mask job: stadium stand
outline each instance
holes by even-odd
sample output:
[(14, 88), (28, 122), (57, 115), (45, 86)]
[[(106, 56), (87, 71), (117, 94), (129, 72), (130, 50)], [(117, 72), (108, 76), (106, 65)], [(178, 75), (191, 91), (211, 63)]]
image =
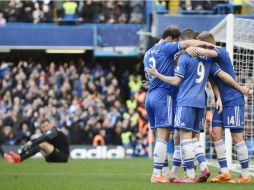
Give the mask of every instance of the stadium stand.
[(90, 0), (86, 1), (28, 1), (12, 0), (10, 1), (6, 1), (0, 2), (1, 6), (1, 10), (4, 14), (8, 22), (40, 23), (63, 22), (75, 23), (79, 22), (84, 23), (108, 23), (112, 24), (117, 23), (121, 24), (132, 23), (143, 23), (144, 21), (143, 13), (145, 12), (144, 6), (146, 1), (94, 1)]
[[(66, 133), (73, 144), (89, 144), (122, 145), (126, 147), (134, 147), (136, 155), (147, 155), (148, 141), (154, 141), (148, 138), (148, 126), (146, 113), (144, 109), (144, 98), (146, 94), (141, 88), (142, 75), (130, 75), (128, 71), (122, 73), (122, 78), (116, 78), (113, 68), (107, 69), (95, 64), (91, 67), (67, 61), (63, 64), (53, 63), (42, 64), (38, 62), (31, 61), (27, 62), (17, 59), (17, 67), (12, 66), (16, 64), (6, 64), (2, 58), (1, 70), (5, 71), (1, 73), (0, 108), (1, 142), (6, 145), (20, 145), (34, 134), (38, 133), (37, 127), (40, 120), (46, 116), (50, 116), (62, 130)], [(137, 33), (140, 29), (152, 33), (151, 37), (158, 37), (163, 29), (170, 24), (177, 24), (181, 29), (189, 27), (196, 31), (209, 30), (215, 26), (228, 13), (252, 13), (251, 2), (245, 1), (202, 1), (182, 0), (160, 1), (102, 1), (98, 0), (76, 1), (52, 1), (48, 0), (40, 1), (29, 1), (11, 0), (0, 2), (0, 30), (2, 38), (0, 42), (0, 49), (9, 50), (26, 48), (44, 50), (59, 49), (81, 48), (85, 51), (93, 51), (95, 57), (101, 49), (101, 57), (127, 57), (131, 55), (140, 56), (140, 50), (139, 37)], [(86, 23), (80, 26), (54, 26), (54, 22), (60, 25), (63, 22)], [(151, 19), (154, 3), (157, 10)], [(253, 123), (249, 122), (247, 126), (253, 129)], [(128, 52), (127, 46), (135, 47)], [(245, 115), (251, 117), (251, 110)], [(249, 148), (253, 144), (253, 140), (249, 144)], [(143, 73), (142, 67), (138, 73)], [(201, 14), (210, 14), (205, 17)], [(110, 47), (112, 51), (106, 52)], [(190, 16), (184, 14), (196, 14)], [(124, 92), (130, 91), (130, 95)], [(156, 32), (152, 34), (155, 27)], [(136, 54), (131, 54), (133, 50)], [(207, 150), (208, 155), (211, 150)]]
[[(105, 23), (116, 24), (114, 23), (123, 24), (130, 23), (137, 24), (144, 23), (146, 19), (145, 17), (147, 10), (145, 9), (146, 1), (95, 1), (91, 0), (83, 1), (68, 1), (64, 2), (60, 1), (52, 1), (48, 0), (44, 1), (28, 1), (13, 0), (9, 1), (4, 1), (0, 2), (1, 6), (0, 10), (6, 20), (11, 23), (15, 22), (32, 23), (50, 23), (55, 22), (59, 24), (65, 23), (70, 23), (74, 24), (81, 23)], [(207, 1), (197, 0), (175, 0), (171, 1), (165, 0), (155, 0), (156, 13), (184, 14), (226, 14), (230, 13), (241, 14), (252, 14), (253, 4), (251, 1), (239, 0), (232, 0), (234, 1), (225, 0), (215, 1), (211, 0)]]
[(157, 0), (156, 3), (156, 12), (159, 13), (181, 14), (209, 14), (207, 15), (214, 14), (227, 14), (231, 13), (238, 14), (252, 14), (253, 3), (251, 1), (245, 0), (215, 0), (217, 1), (211, 0), (206, 1), (198, 0), (179, 0), (169, 1), (161, 0)]
[(127, 147), (132, 147), (137, 138), (147, 137), (148, 128), (144, 127), (147, 123), (146, 114), (143, 106), (145, 93), (141, 91), (141, 76), (130, 77), (126, 82), (129, 83), (132, 96), (127, 102), (126, 105), (122, 104), (122, 100), (119, 82), (114, 74), (114, 68), (106, 69), (98, 65), (91, 68), (87, 67), (84, 62), (77, 63), (69, 62), (62, 64), (57, 64), (53, 62), (47, 65), (31, 62), (23, 61), (19, 61), (16, 67), (12, 67), (13, 63), (1, 63), (1, 89), (0, 93), (1, 101), (0, 109), (1, 115), (0, 119), (1, 131), (1, 143), (5, 145), (15, 145), (22, 144), (28, 140), (32, 135), (38, 133), (39, 122), (44, 118), (51, 118), (55, 123), (68, 137), (72, 144), (94, 144), (119, 145), (123, 144)]

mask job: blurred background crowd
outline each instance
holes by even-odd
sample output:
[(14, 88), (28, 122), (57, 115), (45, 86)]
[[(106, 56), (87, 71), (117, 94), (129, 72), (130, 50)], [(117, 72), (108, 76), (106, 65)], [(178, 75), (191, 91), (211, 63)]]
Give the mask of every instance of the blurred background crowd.
[(144, 23), (144, 8), (145, 2), (140, 0), (130, 1), (107, 1), (97, 0), (75, 1), (53, 1), (47, 0), (41, 1), (33, 0), (27, 1), (15, 0), (11, 0), (7, 1), (0, 2), (1, 5), (0, 10), (0, 24), (6, 22), (14, 22), (37, 23), (50, 23), (54, 22), (54, 19), (60, 18), (68, 20), (73, 21), (77, 20), (84, 23), (112, 23), (110, 24), (118, 23), (122, 24), (129, 23)]
[(179, 12), (183, 14), (226, 14), (230, 12), (232, 12), (235, 14), (245, 14), (253, 9), (254, 1), (252, 0), (156, 0), (157, 10), (157, 12), (166, 13), (164, 12), (172, 11), (172, 13)]
[[(137, 24), (145, 22), (145, 8), (146, 4), (144, 0), (120, 1), (116, 1), (110, 0), (106, 1), (102, 0), (85, 0), (63, 1), (41, 0), (29, 0), (25, 1), (17, 0), (12, 0), (8, 1), (0, 1), (0, 25), (3, 25), (7, 22), (13, 23), (13, 22), (36, 23), (50, 23), (62, 21), (74, 22), (75, 24), (80, 23), (111, 23), (126, 24), (128, 23)], [(224, 14), (229, 12), (232, 8), (235, 14), (247, 13), (242, 9), (246, 8), (251, 11), (254, 1), (252, 0), (155, 0), (157, 12), (166, 13), (172, 11), (171, 14), (177, 12), (177, 14)]]
[[(148, 139), (147, 133), (148, 129), (147, 119), (144, 104), (146, 93), (141, 90), (141, 75), (129, 75), (126, 71), (119, 81), (114, 74), (115, 70), (114, 64), (108, 68), (104, 68), (99, 65), (87, 66), (81, 58), (80, 61), (75, 63), (70, 61), (65, 63), (59, 64), (52, 62), (46, 65), (33, 62), (19, 61), (14, 68), (14, 63), (1, 63), (1, 70), (0, 99), (0, 143), (6, 145), (17, 145), (22, 144), (31, 138), (31, 136), (40, 132), (39, 128), (40, 122), (43, 118), (48, 118), (67, 135), (72, 144), (113, 145), (122, 145), (128, 148), (136, 146), (137, 154), (145, 154), (144, 147), (147, 147)], [(123, 91), (129, 91), (128, 95), (124, 98)]]

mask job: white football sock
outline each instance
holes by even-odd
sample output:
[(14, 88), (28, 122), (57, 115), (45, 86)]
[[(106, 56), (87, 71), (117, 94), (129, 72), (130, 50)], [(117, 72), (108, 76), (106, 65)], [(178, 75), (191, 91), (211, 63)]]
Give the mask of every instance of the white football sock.
[(168, 157), (166, 154), (166, 160), (165, 158), (164, 164), (162, 170), (162, 175), (168, 177), (170, 177), (171, 173), (168, 165)]
[(249, 165), (248, 154), (248, 150), (245, 142), (243, 141), (235, 145), (237, 152), (238, 159), (240, 163), (242, 170), (242, 176), (244, 177), (248, 177), (249, 175), (249, 171), (248, 169)]
[(163, 165), (164, 164), (167, 153), (167, 142), (161, 140), (157, 140), (156, 143), (154, 150), (154, 166), (153, 175), (155, 175), (160, 176), (162, 171)]
[(226, 156), (226, 152), (225, 145), (224, 141), (221, 139), (222, 140), (216, 141), (214, 142), (217, 158), (217, 159), (219, 163), (220, 167), (222, 173), (228, 173), (229, 171), (227, 164)]
[(175, 175), (176, 175), (178, 170), (181, 165), (182, 159), (181, 154), (181, 150), (180, 145), (178, 145), (173, 148), (175, 148), (173, 156), (172, 164), (172, 168), (171, 172)]
[(181, 145), (183, 156), (184, 164), (186, 168), (186, 173), (189, 178), (193, 178), (195, 177), (194, 162), (195, 155), (194, 148), (194, 144), (192, 139), (185, 139), (181, 141)]
[(199, 139), (195, 138), (193, 139), (194, 145), (195, 155), (196, 159), (198, 162), (200, 166), (200, 170), (203, 171), (204, 171), (207, 167), (208, 169), (207, 164), (205, 157), (204, 150), (201, 144), (198, 140)]

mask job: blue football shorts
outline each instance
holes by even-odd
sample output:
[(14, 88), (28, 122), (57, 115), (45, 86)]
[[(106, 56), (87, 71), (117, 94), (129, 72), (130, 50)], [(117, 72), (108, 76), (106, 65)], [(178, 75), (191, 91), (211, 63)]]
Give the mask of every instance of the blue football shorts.
[(189, 131), (197, 133), (202, 132), (203, 129), (205, 109), (204, 108), (200, 108), (181, 106), (177, 106), (176, 110), (175, 121), (175, 128), (181, 130)]
[(238, 105), (236, 106), (224, 106), (223, 109), (222, 113), (219, 114), (217, 109), (214, 110), (213, 115), (212, 123), (212, 127), (218, 127), (229, 128), (232, 133), (239, 133), (243, 131), (244, 127), (244, 105)]
[(148, 117), (149, 124), (151, 129), (162, 128), (173, 128), (173, 122), (174, 114), (173, 105), (175, 100), (164, 90), (161, 90), (157, 89), (159, 90), (154, 90), (150, 92), (147, 94), (145, 104)]

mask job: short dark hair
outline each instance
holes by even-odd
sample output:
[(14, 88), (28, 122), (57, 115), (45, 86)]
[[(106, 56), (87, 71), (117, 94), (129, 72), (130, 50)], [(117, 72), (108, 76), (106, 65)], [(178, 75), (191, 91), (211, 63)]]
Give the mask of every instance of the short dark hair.
[(201, 33), (199, 32), (195, 32), (195, 39), (197, 39), (199, 34)]
[(198, 37), (198, 40), (203, 41), (205, 41), (211, 43), (215, 43), (215, 41), (214, 36), (210, 33), (206, 31), (202, 32), (198, 35), (197, 39)]
[(191, 29), (188, 28), (184, 29), (182, 32), (181, 30), (181, 35), (180, 36), (181, 40), (187, 40), (196, 39), (196, 33)]
[(49, 123), (51, 121), (48, 119), (44, 119), (41, 121), (41, 125), (47, 122)]
[(166, 39), (168, 37), (172, 37), (172, 39), (176, 39), (179, 38), (180, 34), (180, 31), (178, 27), (173, 25), (172, 25), (168, 27), (164, 30), (164, 31), (162, 35), (162, 39)]

